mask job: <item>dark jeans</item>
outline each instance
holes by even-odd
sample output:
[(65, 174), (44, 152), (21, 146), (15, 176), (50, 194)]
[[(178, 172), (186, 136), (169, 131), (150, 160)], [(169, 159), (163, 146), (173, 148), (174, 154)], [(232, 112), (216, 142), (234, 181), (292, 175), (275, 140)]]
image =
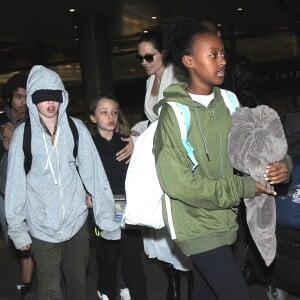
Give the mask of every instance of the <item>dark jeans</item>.
[[(59, 243), (51, 243), (39, 240), (33, 237), (32, 238), (32, 252), (36, 265), (38, 284), (38, 299), (43, 300), (54, 299), (59, 300), (63, 299), (76, 300), (83, 300), (87, 299), (86, 292), (86, 274), (89, 257), (89, 245), (87, 225), (86, 222), (75, 236), (67, 241)], [(62, 290), (62, 277), (66, 293), (67, 296), (65, 297)]]
[(190, 256), (193, 266), (192, 299), (197, 300), (251, 300), (247, 284), (245, 280), (238, 264), (233, 254), (231, 246), (225, 246), (202, 253)]
[(114, 241), (110, 240), (106, 240), (100, 237), (96, 239), (96, 245), (98, 269), (98, 280), (97, 289), (102, 293), (106, 295), (111, 299), (116, 299), (117, 290), (118, 266), (119, 260), (121, 264), (121, 270), (125, 284), (129, 289), (132, 300), (136, 300), (147, 299), (146, 282), (143, 264), (143, 242), (141, 232), (140, 230), (132, 229), (123, 229), (121, 235), (121, 240)]

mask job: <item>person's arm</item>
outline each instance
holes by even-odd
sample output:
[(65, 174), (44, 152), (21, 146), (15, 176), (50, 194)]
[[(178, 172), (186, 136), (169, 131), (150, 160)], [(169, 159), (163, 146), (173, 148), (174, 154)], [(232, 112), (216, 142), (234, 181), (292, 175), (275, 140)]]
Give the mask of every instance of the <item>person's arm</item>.
[(120, 161), (121, 161), (128, 158), (128, 159), (126, 162), (126, 164), (128, 164), (130, 160), (130, 158), (133, 152), (134, 146), (134, 141), (132, 137), (126, 137), (128, 138), (122, 137), (121, 140), (127, 142), (126, 146), (124, 146), (121, 150), (117, 152), (116, 157), (117, 160)]
[(0, 126), (2, 126), (3, 141), (2, 139), (2, 142), (4, 147), (6, 151), (8, 151), (10, 142), (14, 131), (14, 125), (10, 122)]
[(121, 161), (125, 159), (129, 159), (125, 162), (128, 163), (129, 163), (130, 159), (131, 154), (132, 155), (134, 147), (135, 140), (137, 136), (138, 136), (146, 130), (149, 124), (149, 121), (147, 120), (143, 121), (141, 121), (137, 123), (132, 127), (131, 132), (131, 137), (126, 138), (122, 138), (123, 141), (127, 141), (128, 142), (126, 146), (121, 149), (116, 155), (116, 159), (119, 161)]
[[(209, 179), (196, 170), (192, 173), (190, 162), (182, 145), (180, 134), (175, 114), (170, 106), (166, 105), (162, 109), (156, 133), (154, 146), (156, 162), (156, 167), (160, 183), (164, 191), (172, 198), (177, 199), (190, 205), (196, 207), (200, 207), (210, 209), (217, 209), (228, 208), (239, 204), (241, 198), (246, 197), (251, 198), (255, 196), (256, 190), (256, 183), (251, 177), (247, 176), (241, 177), (233, 174), (224, 178)], [(200, 160), (198, 168), (202, 168)]]
[(82, 180), (88, 192), (92, 198), (93, 211), (96, 223), (101, 230), (102, 237), (113, 240), (120, 239), (120, 224), (115, 221), (115, 201), (103, 166), (99, 154), (88, 130), (82, 122), (76, 119), (76, 123), (79, 133), (78, 153), (77, 160), (78, 169)]
[(25, 221), (27, 217), (26, 200), (27, 191), (26, 184), (26, 175), (24, 169), (24, 155), (22, 146), (24, 127), (20, 125), (14, 132), (10, 145), (8, 155), (8, 166), (7, 179), (5, 191), (5, 210), (8, 227), (8, 234), (13, 241), (17, 249), (27, 250), (32, 241), (28, 232), (29, 228)]
[(284, 160), (276, 162), (269, 164), (266, 168), (266, 173), (264, 174), (265, 180), (270, 182), (270, 184), (274, 184), (287, 183), (289, 179), (291, 173), (292, 167), (291, 162), (288, 155), (284, 159)]

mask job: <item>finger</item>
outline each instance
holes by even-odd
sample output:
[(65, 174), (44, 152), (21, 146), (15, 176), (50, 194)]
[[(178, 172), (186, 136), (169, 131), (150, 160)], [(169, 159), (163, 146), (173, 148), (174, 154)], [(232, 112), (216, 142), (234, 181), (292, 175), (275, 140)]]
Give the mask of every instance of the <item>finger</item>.
[(124, 146), (126, 147), (122, 148), (119, 152), (118, 151), (116, 155), (117, 157), (124, 154), (124, 153), (128, 152), (128, 146)]
[(286, 171), (279, 171), (268, 174), (267, 174), (264, 179), (272, 184), (277, 184), (286, 181), (288, 178), (288, 172)]
[(274, 163), (273, 164), (266, 167), (266, 171), (265, 173), (267, 174), (278, 171), (283, 172), (287, 172), (288, 170), (286, 163), (281, 161), (282, 162), (278, 162)]
[(285, 182), (288, 180), (288, 176), (287, 175), (285, 176), (281, 175), (281, 176), (276, 177), (270, 181), (270, 184), (277, 184)]
[(128, 155), (129, 157), (131, 153), (131, 149), (127, 144), (127, 146), (120, 150), (117, 154), (117, 156), (116, 154), (118, 160), (124, 160), (122, 159), (128, 158)]
[(288, 176), (288, 171), (284, 170), (278, 170), (278, 171), (267, 174), (263, 177), (268, 181), (270, 181), (277, 180), (279, 178), (284, 178)]
[(268, 193), (268, 194), (276, 196), (277, 194), (275, 190), (268, 188), (267, 187), (266, 193)]
[(268, 177), (277, 176), (281, 174), (285, 174), (288, 173), (288, 170), (286, 165), (284, 164), (279, 164), (275, 166), (273, 166), (270, 168), (266, 169), (266, 172), (264, 174), (265, 177)]
[(121, 140), (124, 141), (130, 141), (132, 139), (129, 137), (121, 137)]
[(269, 163), (266, 167), (266, 168), (270, 168), (276, 166), (274, 167), (279, 166), (277, 165), (284, 163), (281, 161), (275, 161), (277, 162)]
[(130, 152), (125, 152), (127, 153), (124, 153), (116, 158), (118, 159), (116, 160), (121, 161), (129, 157), (130, 156)]
[(273, 196), (277, 195), (276, 191), (273, 190), (273, 189), (266, 187), (268, 186), (263, 186), (262, 191), (265, 195), (266, 194), (273, 195)]
[(123, 151), (118, 153), (117, 152), (116, 159), (119, 160), (125, 155), (126, 155), (126, 151)]
[(266, 166), (265, 172), (264, 175), (267, 175), (269, 178), (269, 176), (273, 176), (274, 174), (275, 173), (280, 170), (280, 165), (277, 164), (279, 163), (273, 163), (273, 164)]
[(256, 184), (256, 195), (261, 195), (262, 193), (267, 194), (273, 195), (274, 196), (278, 194), (272, 189), (267, 186), (264, 185), (258, 182)]

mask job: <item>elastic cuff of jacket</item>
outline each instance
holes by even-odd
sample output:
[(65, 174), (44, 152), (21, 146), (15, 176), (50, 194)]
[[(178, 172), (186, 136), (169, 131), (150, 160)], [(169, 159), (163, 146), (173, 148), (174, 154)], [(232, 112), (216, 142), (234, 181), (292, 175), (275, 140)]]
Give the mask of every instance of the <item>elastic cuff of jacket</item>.
[(249, 176), (242, 176), (241, 178), (243, 185), (243, 193), (242, 198), (254, 198), (256, 194), (256, 184), (254, 179)]

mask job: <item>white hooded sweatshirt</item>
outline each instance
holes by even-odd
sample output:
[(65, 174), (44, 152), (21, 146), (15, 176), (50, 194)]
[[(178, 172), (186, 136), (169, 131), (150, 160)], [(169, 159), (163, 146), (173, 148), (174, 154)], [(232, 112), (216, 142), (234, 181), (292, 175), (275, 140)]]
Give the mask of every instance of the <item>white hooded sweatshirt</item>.
[[(32, 68), (29, 74), (27, 84), (27, 104), (29, 111), (32, 135), (31, 140), (32, 162), (31, 168), (26, 177), (24, 169), (23, 137), (24, 133), (24, 123), (17, 127), (14, 133), (9, 150), (7, 182), (5, 198), (6, 214), (8, 225), (8, 232), (17, 249), (30, 244), (31, 240), (30, 235), (41, 240), (54, 243), (62, 242), (70, 239), (77, 233), (87, 219), (88, 211), (85, 200), (86, 193), (85, 188), (92, 195), (94, 215), (97, 224), (102, 230), (102, 236), (108, 239), (120, 239), (120, 233), (119, 224), (115, 222), (115, 202), (101, 161), (89, 132), (84, 124), (78, 119), (73, 119), (79, 133), (78, 152), (76, 162), (73, 155), (74, 139), (68, 121), (66, 111), (68, 103), (68, 94), (58, 74), (43, 66), (37, 65)], [(32, 94), (39, 89), (62, 90), (63, 101), (60, 105), (54, 142), (52, 145), (50, 136), (41, 124), (37, 107), (32, 101)]]

